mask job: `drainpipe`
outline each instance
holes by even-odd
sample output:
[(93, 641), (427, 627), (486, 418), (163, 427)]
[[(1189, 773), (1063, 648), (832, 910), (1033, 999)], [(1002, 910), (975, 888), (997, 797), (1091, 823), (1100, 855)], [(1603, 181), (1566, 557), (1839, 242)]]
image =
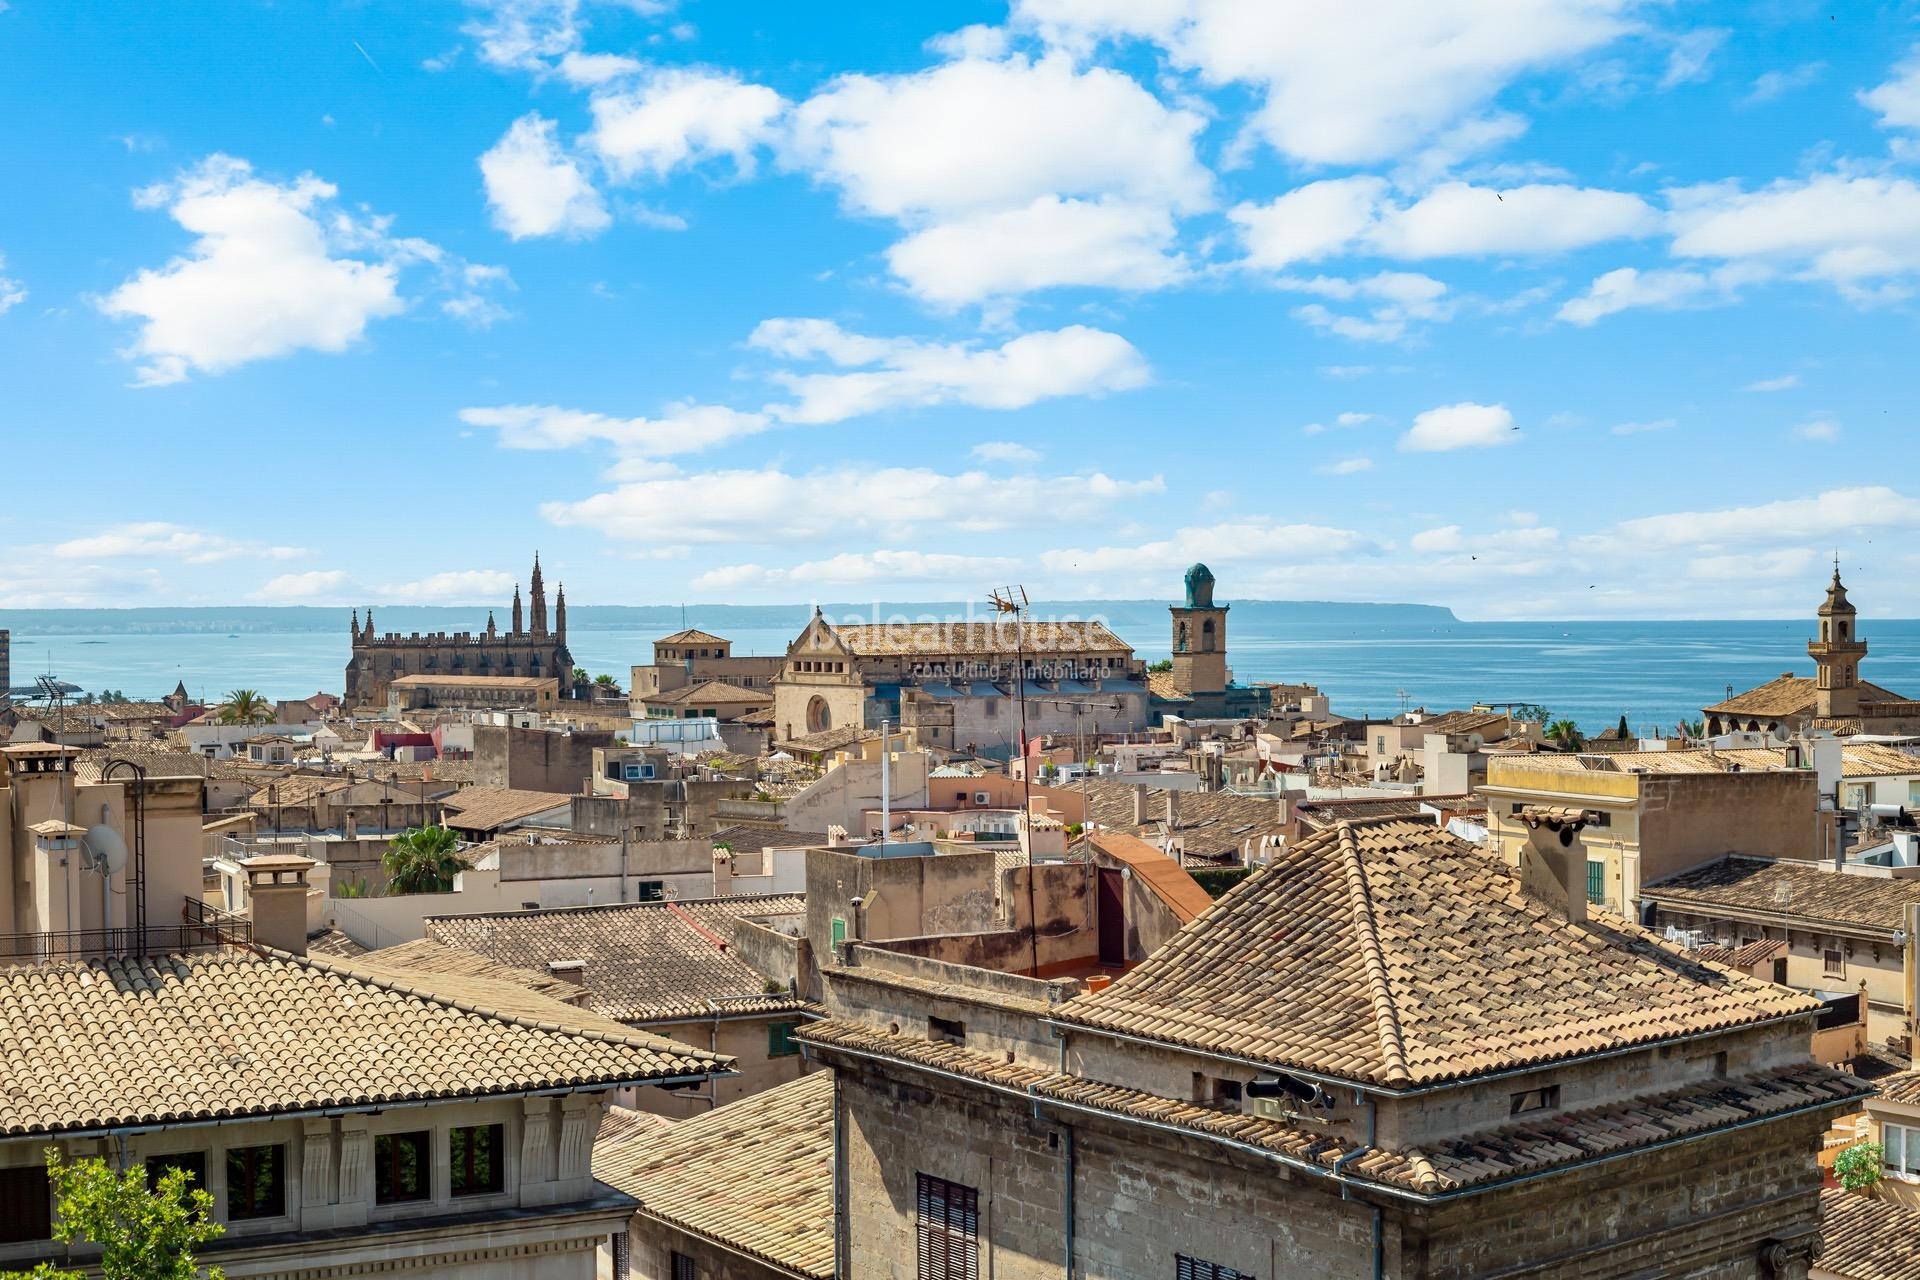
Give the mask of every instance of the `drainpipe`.
[(834, 1276), (847, 1276), (849, 1265), (847, 1239), (848, 1230), (846, 1142), (844, 1112), (839, 1072), (833, 1072), (833, 1237), (835, 1259)]
[[(1338, 1158), (1333, 1166), (1333, 1176), (1341, 1181), (1341, 1195), (1343, 1200), (1352, 1200), (1352, 1185), (1343, 1178), (1345, 1166), (1355, 1159), (1372, 1151), (1376, 1143), (1377, 1104), (1373, 1098), (1356, 1089), (1354, 1096), (1355, 1103), (1365, 1102), (1368, 1107), (1365, 1138), (1362, 1145)], [(1383, 1280), (1384, 1270), (1383, 1210), (1377, 1205), (1371, 1205), (1371, 1235), (1372, 1275), (1375, 1280)]]
[[(710, 1031), (710, 1049), (717, 1057), (718, 1053), (718, 1032), (721, 1016), (720, 1008), (715, 1000), (708, 998), (707, 1002), (713, 1015)], [(709, 1103), (710, 1111), (720, 1106), (717, 1095), (718, 1076), (709, 1076)]]
[(881, 786), (882, 826), (880, 843), (883, 850), (888, 842), (890, 827), (890, 758), (888, 735), (889, 720), (883, 719), (880, 724), (881, 740)]

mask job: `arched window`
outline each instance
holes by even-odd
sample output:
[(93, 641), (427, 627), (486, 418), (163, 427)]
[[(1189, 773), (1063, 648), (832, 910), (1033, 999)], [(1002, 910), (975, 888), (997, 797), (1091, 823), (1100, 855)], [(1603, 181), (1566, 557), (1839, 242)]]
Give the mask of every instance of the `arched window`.
[(1216, 630), (1214, 620), (1210, 618), (1203, 621), (1201, 647), (1202, 652), (1213, 652), (1216, 647)]
[(825, 699), (816, 695), (809, 702), (806, 715), (808, 733), (816, 733), (832, 728), (831, 714)]
[(1848, 623), (1844, 621), (1839, 621), (1837, 624), (1839, 638), (1842, 642), (1848, 640)]

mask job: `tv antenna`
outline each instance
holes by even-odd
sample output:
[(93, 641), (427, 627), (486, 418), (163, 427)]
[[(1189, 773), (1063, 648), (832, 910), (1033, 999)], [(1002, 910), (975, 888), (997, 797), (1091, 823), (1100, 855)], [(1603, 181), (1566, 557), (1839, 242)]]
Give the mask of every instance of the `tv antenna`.
[(1028, 594), (1023, 586), (1009, 585), (990, 592), (989, 600), (998, 615), (1013, 617), (1016, 658), (1016, 667), (1013, 683), (1019, 718), (1019, 746), (1023, 795), (1022, 814), (1016, 829), (1024, 832), (1027, 867), (1027, 885), (1032, 975), (1038, 978), (1038, 925), (1033, 866), (1033, 820), (1031, 800), (1032, 761), (1028, 756), (1026, 701), (1027, 678), (1024, 655), (1024, 623), (1029, 606)]

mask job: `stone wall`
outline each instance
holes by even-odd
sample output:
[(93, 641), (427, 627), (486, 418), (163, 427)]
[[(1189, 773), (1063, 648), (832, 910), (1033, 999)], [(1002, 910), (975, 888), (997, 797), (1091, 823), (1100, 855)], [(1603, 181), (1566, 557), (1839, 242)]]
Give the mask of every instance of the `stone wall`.
[(582, 792), (592, 773), (593, 749), (620, 746), (612, 731), (560, 731), (479, 724), (474, 726), (473, 780), (475, 785), (573, 794)]

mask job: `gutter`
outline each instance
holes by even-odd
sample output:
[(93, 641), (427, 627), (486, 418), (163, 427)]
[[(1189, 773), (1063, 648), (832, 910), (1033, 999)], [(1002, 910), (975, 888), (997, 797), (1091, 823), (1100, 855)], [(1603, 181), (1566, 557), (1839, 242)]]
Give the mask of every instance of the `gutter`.
[[(1404, 1099), (1550, 1070), (1571, 1060), (1567, 1057), (1549, 1059), (1487, 1073), (1465, 1075), (1430, 1084), (1398, 1089), (1317, 1073), (1313, 1071), (1189, 1046), (1170, 1040), (1157, 1040), (1092, 1026), (1043, 1018), (1041, 1024), (1100, 1036), (1161, 1050), (1171, 1050), (1269, 1073), (1277, 1072), (1342, 1089), (1351, 1089), (1383, 1098)], [(1596, 1061), (1725, 1035), (1735, 1031), (1745, 1031), (1814, 1016), (1818, 1011), (1811, 1009), (1713, 1029), (1632, 1043), (1610, 1049), (1576, 1055), (1579, 1062)]]
[(1618, 1151), (1435, 1192), (1420, 1192), (1390, 1183), (1338, 1174), (1327, 1167), (1225, 1136), (1037, 1094), (1032, 1085), (1022, 1089), (993, 1084), (973, 1077), (898, 1058), (832, 1045), (828, 1051), (876, 1063), (901, 1067), (1034, 1104), (1090, 1116), (1113, 1123), (1139, 1126), (1189, 1139), (1201, 1139), (1357, 1190), (1385, 1195), (1408, 1203), (1427, 1206), (1477, 1195), (1651, 1153), (1799, 1115), (1847, 1105), (1853, 1098), (1820, 1100)]

